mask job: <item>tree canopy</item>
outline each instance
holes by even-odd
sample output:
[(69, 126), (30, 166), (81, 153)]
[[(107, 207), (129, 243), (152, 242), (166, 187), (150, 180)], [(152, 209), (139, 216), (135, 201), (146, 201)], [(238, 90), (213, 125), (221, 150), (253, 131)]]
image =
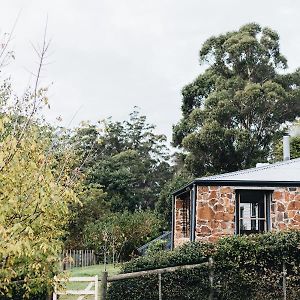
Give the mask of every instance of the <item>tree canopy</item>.
[(166, 181), (171, 178), (171, 172), (169, 162), (168, 150), (165, 142), (166, 136), (154, 133), (154, 125), (148, 124), (145, 117), (136, 110), (130, 114), (129, 120), (121, 122), (115, 122), (109, 119), (102, 122), (99, 126), (87, 124), (77, 129), (75, 136), (73, 138), (77, 151), (82, 152), (88, 151), (86, 154), (86, 163), (85, 168), (87, 184), (98, 184), (102, 186), (103, 190), (107, 195), (106, 197), (112, 212), (128, 210), (132, 212), (138, 209), (154, 208), (157, 199), (161, 188)]
[(185, 166), (197, 176), (222, 172), (232, 171), (253, 166), (257, 162), (262, 162), (268, 160), (271, 150), (273, 141), (282, 135), (281, 126), (285, 121), (293, 121), (300, 113), (300, 69), (292, 73), (287, 73), (287, 60), (280, 51), (278, 34), (271, 29), (254, 23), (250, 23), (235, 31), (209, 38), (202, 46), (200, 50), (200, 65), (208, 64), (206, 70), (193, 81), (182, 89), (182, 119), (173, 127), (173, 143), (187, 152), (185, 159)]
[[(18, 289), (20, 297), (24, 296), (31, 297), (34, 292), (41, 291), (42, 287), (46, 288), (52, 282), (54, 274), (58, 269), (59, 257), (63, 244), (66, 226), (69, 219), (69, 206), (78, 200), (72, 188), (77, 180), (76, 174), (70, 173), (67, 166), (59, 166), (54, 154), (52, 142), (49, 135), (49, 131), (44, 127), (32, 116), (36, 113), (31, 109), (26, 116), (27, 107), (36, 108), (32, 103), (37, 99), (30, 94), (25, 102), (21, 101), (21, 110), (16, 109), (16, 105), (11, 105), (10, 98), (10, 85), (2, 85), (3, 92), (0, 96), (0, 262), (0, 299), (2, 294), (17, 300), (14, 292)], [(39, 100), (44, 98), (42, 91)], [(62, 161), (65, 154), (61, 154)]]
[[(155, 126), (148, 123), (145, 116), (141, 115), (136, 108), (129, 116), (129, 120), (121, 121), (114, 121), (107, 119), (96, 125), (84, 123), (79, 127), (67, 139), (78, 157), (83, 161), (82, 170), (84, 174), (84, 180), (78, 194), (81, 204), (72, 205), (73, 218), (69, 224), (69, 236), (66, 244), (71, 248), (91, 246), (85, 242), (90, 239), (86, 235), (92, 231), (86, 231), (86, 228), (94, 228), (93, 224), (104, 224), (107, 217), (119, 213), (132, 214), (131, 218), (136, 218), (140, 215), (135, 213), (149, 209), (153, 211), (158, 200), (162, 187), (173, 176), (169, 161), (168, 149), (165, 142), (166, 136), (154, 133)], [(153, 237), (158, 233), (154, 229), (148, 234)], [(118, 217), (114, 219), (115, 224), (122, 219)], [(86, 232), (85, 237), (82, 232)], [(143, 238), (138, 241), (143, 242)], [(94, 245), (95, 250), (98, 245)]]

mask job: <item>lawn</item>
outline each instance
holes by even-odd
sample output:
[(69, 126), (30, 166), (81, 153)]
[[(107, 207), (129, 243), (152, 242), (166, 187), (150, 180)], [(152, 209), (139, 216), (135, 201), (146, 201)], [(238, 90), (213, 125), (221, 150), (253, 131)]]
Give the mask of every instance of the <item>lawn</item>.
[[(104, 270), (104, 265), (102, 264), (100, 265), (96, 265), (85, 267), (79, 267), (66, 271), (66, 274), (71, 277), (88, 277), (98, 275), (99, 278), (101, 278), (101, 275)], [(65, 288), (69, 290), (82, 290), (86, 288), (88, 286), (89, 282), (71, 282), (66, 284)], [(120, 271), (120, 266), (116, 265), (115, 268), (112, 264), (108, 264), (107, 266), (106, 264), (106, 270), (108, 273), (108, 275), (114, 275), (119, 273)], [(61, 295), (59, 299), (65, 300), (69, 300), (78, 299), (79, 295), (74, 296), (68, 295)], [(94, 299), (93, 296), (86, 296), (86, 297), (82, 299)]]
[[(68, 271), (72, 277), (90, 276), (94, 276), (97, 275), (100, 277), (102, 272), (104, 271), (104, 265), (102, 264), (98, 265), (96, 265), (85, 267), (77, 267), (72, 269)], [(113, 266), (113, 264), (109, 264), (105, 266), (108, 273), (108, 275), (114, 275), (119, 273), (120, 271), (120, 266), (116, 265), (116, 267)]]

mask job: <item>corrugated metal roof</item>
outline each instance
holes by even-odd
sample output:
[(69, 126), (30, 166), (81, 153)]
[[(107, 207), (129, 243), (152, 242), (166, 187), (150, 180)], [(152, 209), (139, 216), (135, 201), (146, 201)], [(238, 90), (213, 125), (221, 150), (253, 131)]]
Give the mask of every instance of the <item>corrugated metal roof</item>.
[(247, 169), (239, 171), (221, 174), (212, 176), (198, 178), (194, 181), (251, 181), (258, 182), (256, 181), (279, 182), (300, 182), (300, 158), (296, 159), (281, 162), (262, 166), (260, 167)]

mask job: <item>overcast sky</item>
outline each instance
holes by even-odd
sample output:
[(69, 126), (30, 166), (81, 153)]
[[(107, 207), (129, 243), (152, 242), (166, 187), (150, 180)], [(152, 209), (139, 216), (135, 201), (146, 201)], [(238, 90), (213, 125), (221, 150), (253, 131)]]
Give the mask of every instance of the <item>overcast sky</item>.
[(286, 55), (291, 71), (300, 65), (300, 1), (294, 0), (184, 0), (15, 0), (0, 0), (0, 33), (9, 32), (21, 10), (11, 45), (16, 54), (16, 59), (5, 71), (1, 78), (11, 74), (17, 89), (20, 93), (32, 78), (29, 71), (35, 72), (37, 59), (30, 43), (36, 44), (41, 41), (46, 20), (48, 15), (48, 36), (52, 39), (48, 66), (43, 71), (42, 85), (48, 85), (53, 82), (49, 91), (51, 110), (47, 112), (48, 119), (52, 121), (58, 116), (62, 115), (64, 125), (69, 124), (73, 116), (78, 112), (71, 126), (78, 124), (82, 120), (96, 121), (111, 116), (116, 120), (125, 120), (135, 105), (141, 107), (141, 112), (147, 116), (149, 121), (157, 126), (157, 132), (167, 134), (170, 140), (172, 127), (180, 118), (181, 92), (182, 87), (192, 81), (202, 70), (198, 63), (198, 52), (203, 42), (211, 36), (235, 29), (248, 22), (256, 22), (274, 29), (280, 34), (282, 52)]

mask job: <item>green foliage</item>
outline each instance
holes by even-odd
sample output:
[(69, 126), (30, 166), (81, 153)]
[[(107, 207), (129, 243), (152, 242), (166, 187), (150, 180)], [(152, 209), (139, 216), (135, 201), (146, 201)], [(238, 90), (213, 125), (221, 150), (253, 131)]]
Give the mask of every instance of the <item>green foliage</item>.
[(84, 228), (86, 224), (95, 222), (100, 219), (106, 214), (109, 213), (109, 204), (106, 200), (106, 195), (103, 191), (102, 187), (97, 184), (81, 184), (77, 189), (77, 197), (79, 201), (69, 206), (71, 215), (70, 220), (68, 224), (68, 234), (67, 239), (65, 243), (65, 247), (69, 249), (82, 249), (85, 247), (83, 239), (83, 234)]
[(149, 246), (146, 252), (147, 255), (153, 255), (153, 254), (163, 250), (165, 250), (167, 243), (167, 241), (165, 240), (159, 240), (152, 242)]
[(173, 138), (174, 144), (188, 151), (185, 161), (185, 166), (197, 176), (224, 172), (247, 168), (253, 166), (257, 162), (263, 162), (269, 158), (272, 142), (282, 135), (281, 124), (287, 121), (292, 121), (300, 114), (300, 71), (283, 75), (277, 71), (287, 68), (287, 61), (280, 51), (278, 34), (269, 28), (263, 28), (256, 24), (250, 23), (236, 31), (209, 38), (203, 45), (200, 51), (200, 64), (208, 63), (209, 67), (192, 83), (183, 88), (182, 94), (183, 98), (182, 109), (183, 119), (174, 127)]
[[(154, 133), (155, 126), (147, 123), (146, 118), (136, 110), (130, 114), (129, 120), (121, 122), (114, 122), (110, 119), (104, 121), (97, 125), (86, 123), (82, 124), (68, 140), (74, 149), (77, 157), (81, 157), (84, 176), (84, 182), (78, 194), (81, 204), (71, 206), (73, 218), (69, 225), (70, 234), (66, 243), (69, 248), (73, 248), (81, 246), (96, 248), (103, 256), (103, 247), (106, 242), (102, 233), (96, 236), (97, 231), (106, 232), (109, 236), (109, 244), (114, 245), (108, 252), (116, 259), (115, 254), (123, 259), (128, 257), (132, 250), (150, 237), (155, 237), (157, 233), (157, 216), (148, 212), (133, 213), (137, 211), (150, 209), (154, 210), (161, 188), (172, 176), (165, 136)], [(146, 233), (138, 233), (136, 238), (128, 233), (137, 231), (136, 224), (143, 230), (145, 230), (141, 223), (148, 214), (149, 220), (144, 223), (147, 228)], [(85, 235), (85, 243), (83, 243), (83, 231)], [(148, 227), (149, 222), (153, 224), (152, 228)], [(124, 223), (124, 229), (120, 229), (122, 224)]]
[(69, 206), (78, 200), (73, 190), (76, 186), (79, 172), (73, 172), (69, 166), (67, 157), (69, 153), (68, 148), (59, 154), (54, 150), (55, 146), (52, 128), (45, 123), (40, 113), (47, 101), (46, 93), (47, 89), (39, 89), (37, 85), (32, 91), (29, 87), (21, 97), (14, 96), (9, 81), (4, 81), (0, 86), (0, 299), (22, 299), (27, 298), (35, 300), (45, 299), (52, 287), (53, 279), (59, 268), (59, 255), (62, 249), (66, 226), (69, 218)]
[(157, 212), (161, 214), (166, 225), (165, 229), (169, 229), (171, 225), (172, 219), (172, 193), (191, 181), (193, 180), (192, 176), (183, 170), (182, 171), (175, 174), (173, 178), (166, 183), (162, 188), (157, 202), (156, 204), (156, 208)]
[[(287, 277), (288, 299), (298, 299), (300, 295), (300, 252), (299, 248), (300, 242), (300, 231), (286, 231), (288, 232), (271, 233), (246, 236), (235, 236), (221, 239), (216, 244), (198, 243), (189, 243), (172, 251), (158, 253), (136, 259), (124, 265), (122, 273), (140, 271), (179, 265), (194, 264), (204, 262), (210, 257), (214, 259), (214, 288), (216, 298), (227, 300), (282, 299), (282, 263), (286, 263), (288, 273)], [(207, 265), (191, 270), (179, 271), (162, 275), (162, 281), (163, 299), (207, 299), (210, 291)], [(157, 275), (155, 276), (146, 276), (135, 279), (114, 282), (109, 289), (109, 299), (119, 300), (136, 299), (150, 300), (158, 298)]]
[[(290, 140), (290, 151), (291, 159), (293, 159), (300, 158), (300, 137), (291, 137)], [(283, 159), (283, 145), (282, 138), (275, 143), (273, 155), (274, 155), (274, 161), (282, 161)]]
[(25, 294), (31, 300), (44, 300), (48, 298), (51, 291), (51, 290), (48, 285), (41, 282), (38, 283), (38, 288), (33, 286), (30, 288), (34, 288), (29, 292), (25, 287), (24, 289), (23, 283), (19, 283), (17, 284), (15, 283), (11, 285), (10, 294), (12, 295), (5, 294), (7, 295), (0, 295), (0, 300), (7, 300), (11, 299), (16, 300), (23, 300)]
[[(76, 201), (76, 197), (71, 187), (74, 179), (65, 169), (56, 169), (57, 163), (51, 149), (51, 141), (34, 122), (26, 122), (26, 118), (16, 118), (15, 114), (11, 115), (8, 110), (6, 113), (0, 116), (0, 130), (2, 134), (0, 138), (0, 260), (0, 294), (17, 299), (22, 296), (34, 298), (38, 297), (40, 290), (43, 294), (47, 286), (51, 284), (58, 267), (58, 256), (62, 247), (62, 239), (65, 234), (65, 227), (68, 221), (70, 204)], [(11, 283), (17, 280), (24, 280), (23, 284)], [(19, 125), (16, 125), (16, 121), (21, 120)]]
[(95, 249), (102, 258), (106, 255), (114, 262), (127, 260), (134, 255), (134, 251), (140, 246), (147, 242), (159, 234), (161, 226), (161, 221), (155, 213), (150, 211), (141, 211), (133, 213), (127, 211), (120, 213), (113, 213), (103, 217), (101, 219), (86, 225), (84, 231), (85, 245), (90, 249)]
[[(291, 159), (295, 159), (300, 157), (300, 120), (297, 120), (291, 124), (286, 128), (286, 132), (288, 132), (291, 134), (290, 141), (290, 153)], [(274, 142), (273, 151), (272, 155), (273, 161), (282, 161), (283, 157), (283, 143), (282, 139), (278, 139), (278, 140)]]
[(146, 117), (141, 115), (136, 110), (131, 113), (128, 121), (118, 122), (114, 122), (109, 119), (103, 122), (98, 126), (86, 124), (77, 129), (73, 142), (78, 153), (86, 157), (85, 170), (86, 176), (86, 184), (100, 184), (103, 190), (107, 195), (106, 199), (109, 203), (111, 211), (116, 212), (128, 210), (132, 212), (138, 209), (154, 208), (157, 199), (161, 188), (171, 177), (171, 173), (167, 148), (165, 144), (166, 139), (164, 135), (159, 135), (154, 133), (155, 126), (146, 123)]

